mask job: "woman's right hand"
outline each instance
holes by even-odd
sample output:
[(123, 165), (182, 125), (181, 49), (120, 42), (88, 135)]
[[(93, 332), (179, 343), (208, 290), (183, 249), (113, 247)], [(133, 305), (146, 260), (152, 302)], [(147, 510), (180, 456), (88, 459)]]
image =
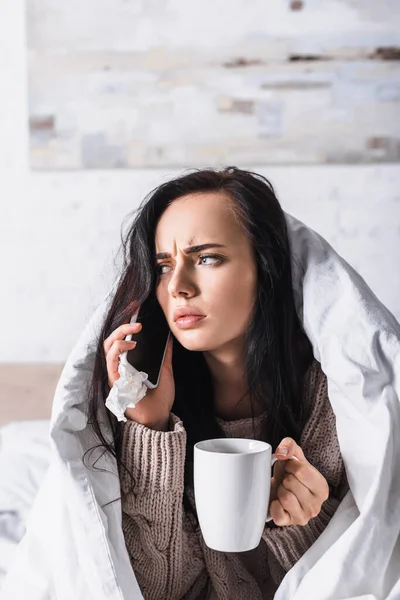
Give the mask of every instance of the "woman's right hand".
[[(173, 339), (171, 335), (169, 340), (161, 373), (159, 385), (154, 389), (148, 389), (146, 394), (135, 408), (127, 408), (125, 412), (126, 417), (153, 429), (167, 431), (168, 427), (169, 417), (175, 397), (175, 387), (172, 366), (172, 357)], [(120, 376), (118, 372), (119, 358), (121, 353), (131, 350), (136, 346), (136, 342), (131, 342), (124, 339), (128, 334), (134, 334), (139, 332), (143, 328), (140, 323), (120, 325), (105, 341), (103, 345), (106, 358), (108, 381), (110, 388)]]

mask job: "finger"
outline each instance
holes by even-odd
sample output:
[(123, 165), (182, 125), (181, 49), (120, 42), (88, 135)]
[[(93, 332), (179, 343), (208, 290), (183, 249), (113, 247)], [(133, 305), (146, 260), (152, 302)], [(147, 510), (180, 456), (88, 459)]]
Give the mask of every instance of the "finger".
[(321, 502), (311, 493), (309, 489), (305, 486), (292, 474), (287, 474), (283, 480), (282, 485), (283, 488), (294, 495), (297, 499), (301, 509), (306, 518), (309, 520), (315, 517), (319, 514), (321, 506)]
[(283, 485), (279, 485), (277, 491), (277, 500), (274, 501), (279, 503), (285, 513), (279, 517), (279, 522), (274, 521), (279, 526), (294, 524), (306, 524), (308, 520), (305, 515), (296, 496), (290, 491), (285, 489)]
[(271, 478), (270, 491), (270, 497), (269, 501), (271, 502), (277, 498), (277, 489), (279, 485), (279, 484), (278, 480), (274, 477)]
[(119, 327), (113, 331), (111, 335), (105, 340), (103, 345), (106, 356), (107, 355), (111, 347), (115, 341), (124, 339), (128, 335), (134, 333), (138, 333), (142, 327), (141, 323), (134, 323), (132, 324), (124, 324)]
[(297, 458), (301, 462), (306, 461), (304, 454), (300, 446), (291, 438), (287, 437), (282, 440), (279, 445), (275, 452), (276, 457), (280, 460), (288, 460), (293, 457)]
[[(296, 476), (302, 484), (306, 486), (313, 495), (317, 489), (319, 495), (326, 496), (324, 500), (329, 496), (329, 488), (325, 479), (318, 470), (311, 465), (306, 458), (300, 446), (291, 438), (288, 437), (283, 439), (276, 450), (275, 454), (279, 461), (275, 464), (274, 475), (281, 483), (286, 474), (290, 473)], [(287, 455), (280, 451), (287, 448)], [(291, 460), (293, 456), (296, 460)]]
[(124, 324), (119, 327), (115, 330), (112, 333), (104, 342), (104, 348), (106, 355), (113, 344), (118, 340), (122, 340), (128, 335), (134, 333), (138, 333), (142, 328), (142, 323), (134, 323), (132, 324)]
[(275, 455), (278, 460), (275, 464), (274, 469), (274, 477), (281, 483), (287, 471), (287, 465), (291, 463), (297, 463), (295, 464), (303, 463), (308, 464), (301, 448), (292, 438), (287, 437), (282, 440), (275, 452)]
[(329, 486), (324, 476), (309, 462), (303, 463), (295, 461), (288, 461), (284, 463), (285, 465), (285, 472), (287, 475), (291, 474), (304, 486), (309, 490), (311, 494), (316, 495), (324, 502), (329, 496)]
[(275, 525), (282, 526), (290, 525), (291, 519), (290, 515), (286, 512), (278, 499), (276, 499), (270, 503), (269, 513)]
[(119, 362), (119, 358), (121, 353), (132, 349), (136, 346), (136, 342), (130, 342), (123, 340), (117, 340), (112, 346), (106, 356), (106, 361), (109, 384), (111, 388), (113, 384), (119, 377), (118, 368)]

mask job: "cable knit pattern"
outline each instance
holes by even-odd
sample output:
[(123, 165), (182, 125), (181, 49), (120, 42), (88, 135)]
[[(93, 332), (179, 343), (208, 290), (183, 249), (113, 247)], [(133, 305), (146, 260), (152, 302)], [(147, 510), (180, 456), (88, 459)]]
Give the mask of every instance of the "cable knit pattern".
[(336, 428), (336, 420), (328, 396), (327, 379), (316, 360), (306, 375), (304, 399), (308, 404), (312, 411), (301, 436), (301, 446), (307, 459), (327, 480), (330, 487), (330, 496), (322, 506), (319, 515), (304, 526), (293, 526), (281, 527), (267, 526), (264, 532), (263, 538), (272, 553), (282, 568), (272, 573), (277, 584), (281, 582), (285, 574), (300, 558), (318, 537), (326, 527), (349, 488), (337, 437)]
[[(169, 431), (165, 432), (154, 431), (132, 421), (124, 424), (122, 459), (132, 476), (121, 470), (122, 523), (126, 544), (134, 571), (145, 600), (272, 600), (276, 591), (284, 576), (322, 533), (349, 488), (336, 434), (335, 417), (328, 398), (327, 381), (318, 363), (314, 361), (305, 377), (304, 400), (310, 406), (311, 414), (301, 437), (301, 445), (306, 457), (326, 478), (330, 486), (330, 496), (317, 516), (304, 526), (277, 527), (271, 522), (266, 524), (261, 542), (256, 549), (242, 553), (221, 553), (208, 548), (192, 514), (185, 512), (183, 504), (186, 432), (180, 419), (171, 413)], [(267, 417), (266, 413), (254, 419), (243, 419), (231, 422), (218, 420), (226, 436), (260, 439), (264, 421)], [(189, 500), (194, 508), (194, 489), (188, 489)]]

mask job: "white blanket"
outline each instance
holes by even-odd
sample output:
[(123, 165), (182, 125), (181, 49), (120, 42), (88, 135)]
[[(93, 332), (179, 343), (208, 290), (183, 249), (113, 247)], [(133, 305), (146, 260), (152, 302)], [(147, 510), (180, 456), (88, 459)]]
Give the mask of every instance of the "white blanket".
[[(342, 502), (326, 530), (286, 576), (275, 596), (275, 600), (400, 600), (400, 326), (391, 314), (383, 307), (364, 282), (334, 251), (322, 238), (287, 214), (294, 259), (294, 284), (297, 306), (316, 356), (328, 378), (330, 399), (337, 419), (338, 436), (351, 490)], [(118, 501), (101, 508), (106, 503), (119, 497), (119, 482), (115, 462), (105, 456), (96, 464), (109, 472), (88, 470), (82, 463), (83, 452), (95, 444), (85, 417), (84, 392), (93, 364), (97, 337), (109, 299), (98, 308), (68, 360), (56, 390), (51, 423), (51, 464), (30, 516), (27, 533), (20, 545), (0, 596), (1, 600), (140, 600), (142, 596), (130, 565), (121, 527), (121, 507)]]
[(34, 420), (14, 422), (0, 427), (0, 590), (5, 576), (9, 568), (16, 548), (25, 533), (25, 524), (38, 490), (43, 480), (48, 467), (49, 459), (49, 446), (48, 442), (49, 420)]

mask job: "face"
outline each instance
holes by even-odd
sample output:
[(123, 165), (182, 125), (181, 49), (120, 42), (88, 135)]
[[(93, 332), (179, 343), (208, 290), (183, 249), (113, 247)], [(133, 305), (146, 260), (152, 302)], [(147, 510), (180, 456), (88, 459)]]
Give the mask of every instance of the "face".
[[(211, 351), (228, 347), (242, 339), (256, 298), (257, 276), (256, 265), (251, 245), (234, 214), (232, 201), (225, 195), (218, 193), (201, 193), (180, 198), (173, 202), (164, 212), (157, 225), (155, 240), (159, 278), (157, 289), (157, 297), (174, 335), (186, 349), (194, 351)], [(176, 315), (176, 309), (182, 310)]]

